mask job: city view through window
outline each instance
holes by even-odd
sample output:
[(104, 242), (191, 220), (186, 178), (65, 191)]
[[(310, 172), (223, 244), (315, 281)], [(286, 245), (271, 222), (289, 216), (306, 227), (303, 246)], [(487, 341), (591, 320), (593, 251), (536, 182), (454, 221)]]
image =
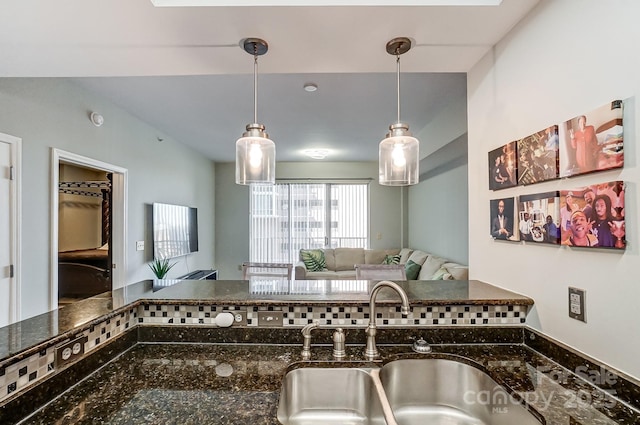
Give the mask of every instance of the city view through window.
[(250, 194), (250, 261), (255, 262), (280, 263), (294, 263), (298, 261), (300, 249), (351, 247), (368, 248), (369, 238), (369, 196), (368, 183), (339, 184), (331, 183), (282, 183), (274, 185), (252, 185)]

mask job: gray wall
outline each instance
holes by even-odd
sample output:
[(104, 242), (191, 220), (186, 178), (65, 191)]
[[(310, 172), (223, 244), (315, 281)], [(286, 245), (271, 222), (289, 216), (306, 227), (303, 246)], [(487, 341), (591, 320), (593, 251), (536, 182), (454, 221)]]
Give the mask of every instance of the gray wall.
[(409, 246), (416, 249), (422, 249), (426, 251), (462, 264), (468, 264), (468, 178), (466, 154), (463, 161), (453, 161), (427, 174), (427, 178), (409, 189)]
[[(154, 276), (146, 265), (147, 253), (135, 251), (135, 240), (145, 240), (146, 232), (145, 203), (162, 202), (188, 205), (199, 208), (199, 224), (200, 252), (181, 258), (171, 271), (169, 278), (185, 273), (187, 269), (210, 268), (214, 262), (214, 192), (215, 164), (102, 98), (97, 97), (65, 80), (52, 78), (32, 79), (1, 78), (0, 83), (0, 131), (23, 139), (22, 184), (22, 285), (21, 320), (48, 310), (50, 278), (50, 181), (51, 147), (56, 148), (128, 169), (129, 173), (127, 221), (128, 229), (126, 244), (127, 256), (126, 284)], [(105, 117), (105, 124), (97, 129), (88, 118), (90, 111), (97, 111)], [(146, 240), (146, 247), (149, 251), (152, 245), (150, 240)], [(158, 136), (164, 138), (163, 142), (156, 141)]]
[(408, 189), (408, 225), (409, 229), (408, 246), (415, 249), (419, 249), (464, 264), (469, 264), (468, 234), (469, 230), (467, 136), (467, 104), (466, 95), (459, 98), (452, 99), (443, 111), (432, 119), (416, 136), (421, 142), (420, 183)]
[[(277, 179), (331, 179), (372, 179), (370, 186), (370, 233), (371, 237), (370, 246), (374, 248), (388, 248), (401, 247), (402, 242), (401, 227), (406, 221), (406, 208), (401, 208), (401, 196), (402, 188), (381, 186), (377, 183), (378, 175), (378, 162), (278, 162), (276, 168)], [(235, 165), (231, 163), (217, 163), (216, 168), (216, 264), (221, 279), (233, 279), (242, 276), (237, 266), (249, 259), (249, 216), (249, 193), (247, 187), (235, 185)], [(379, 232), (381, 239), (375, 238)]]

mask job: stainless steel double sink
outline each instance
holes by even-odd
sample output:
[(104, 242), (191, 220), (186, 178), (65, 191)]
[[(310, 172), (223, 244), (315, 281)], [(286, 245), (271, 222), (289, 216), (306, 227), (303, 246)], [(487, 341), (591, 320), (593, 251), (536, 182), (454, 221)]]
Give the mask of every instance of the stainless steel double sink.
[(545, 421), (540, 420), (493, 379), (479, 368), (463, 362), (447, 358), (396, 359), (379, 368), (341, 368), (307, 367), (292, 370), (285, 375), (279, 401), (278, 420), (285, 425), (375, 425), (423, 425), (539, 425)]

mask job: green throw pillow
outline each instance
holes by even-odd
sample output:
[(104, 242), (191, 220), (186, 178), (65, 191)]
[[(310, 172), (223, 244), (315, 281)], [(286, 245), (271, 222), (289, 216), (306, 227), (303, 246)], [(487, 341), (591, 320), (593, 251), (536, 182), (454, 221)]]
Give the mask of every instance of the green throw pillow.
[(422, 266), (418, 264), (413, 261), (414, 260), (410, 260), (406, 263), (405, 267), (406, 277), (407, 280), (416, 280), (419, 274), (421, 267)]
[(307, 270), (313, 272), (318, 271), (322, 271), (326, 266), (324, 251), (320, 249), (314, 249), (312, 250), (301, 250), (301, 258), (304, 263)]
[(400, 264), (400, 260), (401, 256), (398, 254), (396, 255), (386, 255), (382, 263), (383, 264), (389, 265), (390, 264)]

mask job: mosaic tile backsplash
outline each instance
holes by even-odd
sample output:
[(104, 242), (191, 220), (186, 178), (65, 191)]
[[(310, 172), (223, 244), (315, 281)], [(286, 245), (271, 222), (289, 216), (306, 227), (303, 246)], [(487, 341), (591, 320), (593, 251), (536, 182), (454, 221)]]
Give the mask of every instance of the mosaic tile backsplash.
[[(215, 327), (217, 314), (230, 311), (234, 316), (235, 325), (254, 327), (264, 326), (259, 323), (260, 314), (273, 315), (276, 319), (267, 325), (271, 327), (300, 327), (317, 320), (320, 325), (362, 328), (366, 327), (370, 318), (368, 306), (337, 307), (315, 306), (246, 306), (224, 305), (141, 304), (79, 330), (67, 340), (50, 346), (39, 347), (39, 351), (27, 355), (23, 353), (0, 363), (0, 403), (18, 394), (51, 375), (63, 370), (66, 366), (56, 366), (56, 348), (80, 337), (87, 337), (84, 347), (84, 356), (137, 326), (169, 325)], [(448, 326), (519, 325), (525, 323), (527, 306), (523, 305), (460, 305), (456, 306), (413, 306), (410, 315), (402, 317), (399, 307), (377, 306), (376, 311), (376, 325), (381, 326)]]

